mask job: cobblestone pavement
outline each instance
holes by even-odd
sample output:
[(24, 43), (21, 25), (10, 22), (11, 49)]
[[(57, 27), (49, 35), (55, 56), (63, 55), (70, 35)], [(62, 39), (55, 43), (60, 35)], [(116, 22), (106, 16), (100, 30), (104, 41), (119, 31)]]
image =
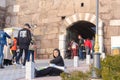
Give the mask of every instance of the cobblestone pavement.
[[(5, 69), (0, 69), (0, 80), (25, 80), (25, 69), (20, 68), (23, 66), (21, 65), (9, 65), (11, 66), (6, 66)], [(84, 61), (80, 61), (79, 59), (79, 67), (73, 67), (73, 60), (71, 59), (72, 60), (68, 59), (63, 60), (65, 61), (65, 64), (67, 68), (67, 71), (71, 71), (76, 70), (85, 71), (89, 69), (89, 65), (86, 64), (84, 59)], [(38, 68), (43, 67), (48, 65), (49, 61), (49, 59), (45, 60), (36, 60), (35, 63), (36, 68)], [(36, 78), (32, 80), (53, 80), (58, 79), (56, 80), (60, 80), (62, 79), (58, 76), (54, 77), (46, 77)]]

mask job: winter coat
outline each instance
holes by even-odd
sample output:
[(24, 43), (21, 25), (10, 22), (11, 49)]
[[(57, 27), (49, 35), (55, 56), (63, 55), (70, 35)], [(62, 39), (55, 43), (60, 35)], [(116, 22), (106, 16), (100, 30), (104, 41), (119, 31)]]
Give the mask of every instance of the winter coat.
[(60, 55), (58, 56), (52, 60), (49, 62), (58, 66), (64, 66), (64, 62), (62, 57)]
[(0, 44), (5, 45), (7, 45), (6, 37), (9, 38), (11, 38), (7, 33), (2, 30), (0, 30)]
[(88, 47), (91, 51), (92, 48), (92, 45), (91, 40), (87, 39), (86, 39), (84, 45), (86, 46), (84, 47)]
[(13, 47), (12, 45), (11, 50), (17, 50), (17, 39), (14, 38), (13, 41)]
[(31, 34), (30, 30), (26, 29), (28, 28), (24, 28), (20, 30), (18, 34), (18, 38), (17, 45), (18, 45), (20, 49), (28, 49), (31, 41)]

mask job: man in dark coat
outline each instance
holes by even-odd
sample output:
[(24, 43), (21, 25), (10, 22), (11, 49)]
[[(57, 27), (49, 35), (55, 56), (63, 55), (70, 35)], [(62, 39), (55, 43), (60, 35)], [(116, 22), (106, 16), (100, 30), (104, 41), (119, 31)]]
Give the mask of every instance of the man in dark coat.
[(23, 67), (22, 68), (26, 67), (25, 66), (28, 53), (28, 49), (31, 41), (31, 33), (29, 29), (30, 28), (31, 28), (29, 24), (26, 23), (24, 26), (24, 28), (20, 30), (18, 34), (18, 38), (17, 45), (18, 45), (20, 50), (20, 54), (18, 55), (16, 63), (17, 62), (18, 63), (21, 56), (22, 56), (23, 52), (24, 49), (25, 57), (24, 55)]

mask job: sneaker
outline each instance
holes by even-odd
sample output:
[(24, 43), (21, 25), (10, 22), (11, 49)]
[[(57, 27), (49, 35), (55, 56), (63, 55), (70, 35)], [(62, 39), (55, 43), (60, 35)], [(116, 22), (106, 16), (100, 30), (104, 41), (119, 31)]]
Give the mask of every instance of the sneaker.
[(26, 68), (24, 67), (26, 66), (22, 66), (22, 69)]

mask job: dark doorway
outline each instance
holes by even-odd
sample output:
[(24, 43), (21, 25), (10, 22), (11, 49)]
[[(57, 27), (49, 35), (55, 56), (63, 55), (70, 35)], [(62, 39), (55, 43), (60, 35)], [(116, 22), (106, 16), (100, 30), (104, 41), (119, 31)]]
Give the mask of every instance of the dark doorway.
[(66, 29), (67, 31), (66, 41), (68, 42), (72, 40), (75, 40), (77, 43), (78, 39), (78, 35), (80, 34), (84, 39), (88, 38), (92, 39), (95, 35), (95, 25), (93, 23), (86, 21), (79, 21), (74, 23)]
[[(78, 41), (78, 35), (81, 35), (83, 39), (87, 39), (88, 38), (92, 40), (92, 39), (95, 35), (95, 25), (93, 23), (86, 21), (80, 21), (76, 22), (71, 25), (66, 29), (67, 33), (66, 38), (66, 53), (68, 53), (67, 50), (68, 52), (68, 48), (70, 45), (70, 41), (73, 40), (78, 43), (79, 39)], [(69, 54), (70, 54), (70, 53), (69, 52)]]

